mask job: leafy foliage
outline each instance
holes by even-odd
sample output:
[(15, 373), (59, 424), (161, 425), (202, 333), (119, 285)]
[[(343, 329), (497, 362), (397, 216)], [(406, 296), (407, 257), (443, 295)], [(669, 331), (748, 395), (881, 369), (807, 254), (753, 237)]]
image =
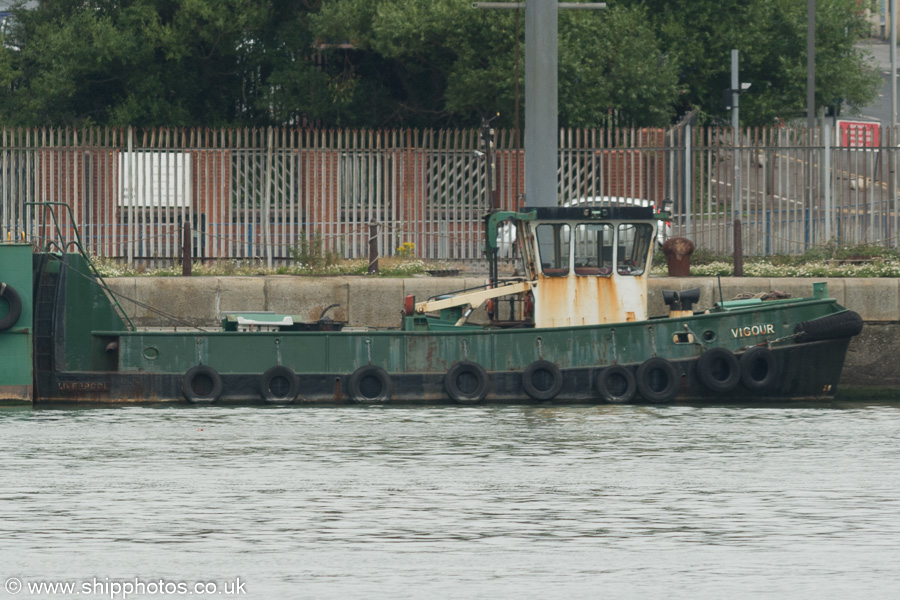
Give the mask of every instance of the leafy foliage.
[[(473, 9), (470, 0), (46, 0), (19, 6), (0, 47), (0, 116), (7, 125), (213, 126), (295, 124), (347, 127), (461, 127), (477, 125), (483, 115), (501, 114), (500, 127), (514, 126), (518, 45), (520, 52), (517, 84), (524, 89), (524, 11)], [(714, 118), (725, 117), (721, 93), (729, 86), (730, 48), (741, 50), (741, 79), (754, 85), (741, 101), (742, 124), (763, 124), (804, 114), (806, 93), (806, 7), (794, 0), (620, 0), (603, 11), (560, 10), (559, 17), (560, 126), (591, 127), (606, 125), (613, 114), (624, 123), (645, 126), (668, 124), (677, 114), (695, 108)], [(867, 31), (857, 0), (818, 0), (816, 19), (816, 105), (862, 106), (873, 99), (881, 79), (857, 44)]]
[[(771, 124), (777, 118), (788, 120), (805, 115), (807, 75), (807, 3), (794, 0), (724, 0), (713, 2), (690, 0), (625, 0), (647, 6), (664, 47), (674, 54), (684, 92), (680, 99), (680, 111), (700, 106), (705, 113), (719, 118), (728, 116), (723, 101), (723, 92), (730, 87), (730, 49), (738, 49), (740, 53), (740, 81), (752, 83), (750, 90), (740, 98), (742, 125)], [(875, 98), (882, 82), (869, 56), (856, 44), (868, 34), (862, 5), (856, 0), (817, 0), (815, 22), (816, 107), (831, 106), (840, 101), (850, 110), (863, 107)]]
[(318, 112), (321, 101), (302, 93), (285, 105), (284, 94), (296, 92), (298, 87), (325, 87), (325, 76), (312, 65), (313, 46), (304, 3), (285, 0), (250, 3), (243, 0), (46, 0), (34, 8), (18, 7), (0, 56), (0, 114), (7, 123), (27, 125), (78, 125), (94, 123), (117, 125), (205, 125), (278, 123), (306, 111)]
[(338, 254), (325, 249), (323, 239), (320, 232), (314, 232), (311, 236), (307, 236), (305, 232), (300, 232), (298, 244), (290, 249), (290, 255), (299, 268), (313, 270), (325, 268), (339, 263), (341, 259)]
[[(500, 126), (514, 125), (516, 78), (516, 13), (511, 10), (473, 10), (471, 1), (461, 0), (334, 0), (324, 4), (313, 21), (321, 38), (352, 40), (356, 50), (344, 52), (344, 77), (354, 82), (354, 89), (365, 88), (369, 105), (356, 108), (381, 115), (368, 119), (369, 125), (390, 126), (478, 125), (482, 115), (501, 114)], [(675, 66), (666, 59), (641, 8), (613, 7), (606, 11), (559, 11), (560, 124), (564, 126), (591, 126), (605, 122), (610, 111), (625, 119), (645, 124), (666, 124), (673, 115), (672, 107), (677, 95)], [(524, 13), (519, 14), (519, 89), (524, 95)]]

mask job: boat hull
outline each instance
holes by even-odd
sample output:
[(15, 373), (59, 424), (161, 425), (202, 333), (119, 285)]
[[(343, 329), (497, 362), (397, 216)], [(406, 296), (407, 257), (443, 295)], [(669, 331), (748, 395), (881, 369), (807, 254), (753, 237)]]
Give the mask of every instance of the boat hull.
[[(711, 390), (701, 378), (699, 358), (688, 358), (671, 361), (678, 376), (677, 394), (665, 402), (752, 402), (770, 400), (825, 400), (833, 398), (837, 389), (850, 337), (789, 345), (771, 350), (777, 375), (766, 390), (749, 389), (743, 381), (726, 391)], [(40, 382), (40, 402), (54, 404), (87, 403), (191, 403), (184, 391), (185, 373), (60, 372), (45, 374)], [(299, 389), (295, 398), (267, 400), (262, 392), (263, 378), (262, 373), (221, 373), (222, 393), (214, 401), (220, 403), (269, 403), (324, 404), (355, 403), (361, 400), (351, 395), (351, 374), (307, 373), (298, 375)], [(524, 371), (487, 371), (487, 394), (478, 402), (585, 402), (592, 403), (605, 401), (597, 384), (599, 374), (610, 365), (561, 368), (562, 384), (557, 394), (546, 400), (531, 398), (524, 383)], [(363, 402), (372, 404), (463, 403), (453, 399), (447, 391), (446, 373), (421, 373), (389, 373), (392, 391), (389, 398)], [(638, 391), (630, 402), (647, 403)], [(640, 364), (622, 365), (636, 375)]]
[(421, 316), (407, 317), (401, 330), (350, 329), (220, 330), (134, 331), (127, 324), (80, 256), (30, 256), (30, 247), (2, 255), (15, 256), (19, 268), (7, 270), (23, 304), (0, 334), (0, 364), (19, 365), (0, 379), (0, 401), (47, 403), (156, 403), (161, 402), (312, 403), (559, 402), (654, 402), (832, 398), (836, 392), (849, 340), (862, 329), (861, 318), (828, 297), (824, 284), (818, 284), (812, 298), (722, 302), (704, 312), (677, 311), (670, 317), (607, 324), (547, 328), (435, 327), (444, 322)]

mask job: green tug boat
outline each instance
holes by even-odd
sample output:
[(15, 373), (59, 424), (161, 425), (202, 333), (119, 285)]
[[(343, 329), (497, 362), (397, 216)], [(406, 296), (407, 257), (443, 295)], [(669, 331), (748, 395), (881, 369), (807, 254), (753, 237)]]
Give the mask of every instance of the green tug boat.
[[(828, 297), (826, 283), (813, 283), (811, 298), (719, 301), (706, 311), (693, 311), (700, 290), (663, 292), (669, 314), (653, 317), (647, 314), (648, 277), (660, 219), (667, 217), (650, 206), (579, 206), (490, 213), (485, 219), (485, 250), (492, 266), (489, 282), (481, 288), (459, 291), (417, 302), (413, 297), (397, 300), (404, 313), (400, 329), (351, 328), (334, 321), (301, 322), (293, 316), (251, 312), (227, 314), (219, 331), (188, 330), (138, 331), (76, 241), (77, 252), (38, 250), (27, 244), (0, 244), (0, 402), (35, 404), (88, 403), (367, 403), (594, 402), (607, 403), (831, 398), (835, 395), (849, 342), (862, 328), (861, 317)], [(498, 248), (514, 238), (525, 276), (501, 280), (497, 267)], [(474, 324), (468, 319), (483, 304), (491, 322)]]

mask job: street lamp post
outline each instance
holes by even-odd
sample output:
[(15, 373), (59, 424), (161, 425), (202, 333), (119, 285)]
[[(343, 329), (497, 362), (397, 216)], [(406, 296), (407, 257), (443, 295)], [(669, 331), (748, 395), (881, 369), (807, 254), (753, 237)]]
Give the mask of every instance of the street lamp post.
[(739, 84), (739, 53), (738, 49), (731, 49), (731, 87), (725, 93), (726, 108), (731, 110), (731, 124), (733, 136), (733, 163), (732, 220), (743, 214), (742, 196), (740, 182), (740, 158), (739, 151), (741, 144), (741, 138), (739, 128), (739, 97), (750, 88), (752, 84), (745, 82)]

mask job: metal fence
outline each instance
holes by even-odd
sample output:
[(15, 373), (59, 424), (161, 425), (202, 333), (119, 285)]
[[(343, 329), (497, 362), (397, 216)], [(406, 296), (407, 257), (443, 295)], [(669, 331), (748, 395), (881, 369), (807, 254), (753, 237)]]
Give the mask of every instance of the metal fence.
[[(496, 132), (489, 188), (486, 153), (477, 130), (382, 131), (293, 129), (6, 129), (0, 130), (0, 226), (4, 240), (33, 240), (44, 245), (54, 237), (47, 210), (33, 206), (34, 201), (67, 203), (73, 216), (58, 211), (64, 239), (59, 246), (72, 242), (76, 224), (88, 251), (132, 263), (172, 261), (182, 254), (182, 227), (189, 227), (193, 256), (203, 259), (250, 259), (278, 263), (290, 260), (293, 248), (312, 243), (348, 258), (367, 256), (371, 224), (376, 224), (379, 254), (392, 256), (405, 242), (415, 256), (431, 259), (480, 259), (482, 218), (491, 205), (509, 210), (524, 205), (524, 154), (512, 131)], [(741, 130), (736, 137), (730, 128), (676, 126), (669, 129), (561, 130), (559, 139), (558, 196), (550, 202), (586, 201), (604, 203), (623, 197), (675, 204), (671, 235), (685, 235), (699, 247), (723, 253), (732, 252), (734, 219), (742, 219), (745, 254), (798, 253), (827, 242), (897, 245), (899, 223), (896, 188), (896, 151), (888, 128), (868, 127), (869, 138), (847, 136), (847, 129), (830, 127), (819, 129), (780, 127)]]
[(876, 124), (839, 123), (836, 129), (829, 122), (819, 129), (782, 127), (742, 129), (736, 137), (731, 128), (683, 128), (672, 132), (672, 195), (677, 210), (673, 227), (675, 233), (692, 239), (697, 246), (724, 253), (732, 253), (735, 218), (742, 221), (744, 252), (753, 255), (796, 254), (827, 243), (847, 245), (866, 244), (896, 246), (898, 242), (897, 148), (892, 146), (890, 129)]

